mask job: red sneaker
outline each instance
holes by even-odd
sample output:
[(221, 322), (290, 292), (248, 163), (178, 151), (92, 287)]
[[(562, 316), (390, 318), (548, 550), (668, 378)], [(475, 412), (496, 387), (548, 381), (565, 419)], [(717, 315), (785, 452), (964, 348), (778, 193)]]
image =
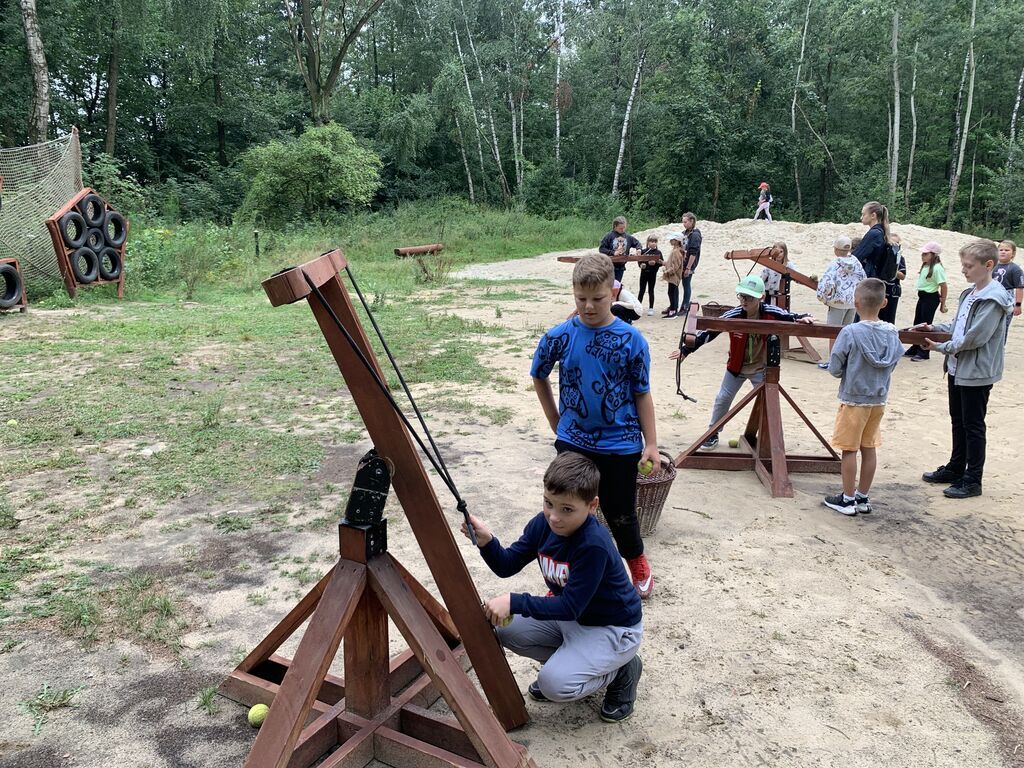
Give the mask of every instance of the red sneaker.
[(637, 557), (627, 561), (633, 584), (642, 600), (650, 597), (653, 592), (653, 585), (654, 583), (653, 574), (645, 555), (642, 554)]

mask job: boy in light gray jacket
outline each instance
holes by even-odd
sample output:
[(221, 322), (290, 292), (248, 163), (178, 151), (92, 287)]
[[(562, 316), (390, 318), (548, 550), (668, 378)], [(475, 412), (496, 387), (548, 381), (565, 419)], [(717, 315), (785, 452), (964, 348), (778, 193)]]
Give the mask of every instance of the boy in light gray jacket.
[(962, 499), (981, 495), (986, 446), (986, 418), (988, 400), (993, 384), (1001, 379), (1004, 361), (1005, 325), (1013, 310), (1011, 295), (991, 276), (998, 259), (998, 248), (992, 241), (978, 240), (960, 249), (961, 271), (971, 286), (961, 294), (956, 319), (944, 324), (915, 326), (915, 330), (952, 333), (950, 341), (938, 343), (928, 339), (921, 345), (924, 350), (934, 349), (946, 355), (945, 370), (947, 374), (949, 409), (952, 426), (952, 449), (949, 461), (932, 472), (923, 473), (925, 482), (950, 484), (943, 492), (947, 498)]
[[(879, 319), (879, 312), (886, 305), (885, 283), (877, 278), (868, 278), (857, 284), (854, 294), (854, 304), (860, 320), (843, 328), (833, 346), (829, 363), (830, 374), (841, 379), (838, 396), (840, 402), (831, 445), (842, 453), (841, 466), (843, 492), (825, 497), (823, 504), (845, 515), (867, 514), (872, 511), (869, 494), (877, 464), (876, 448), (881, 444), (879, 427), (889, 390), (892, 372), (902, 356), (902, 348), (897, 331), (893, 325)], [(857, 451), (861, 454), (860, 480), (857, 484)]]

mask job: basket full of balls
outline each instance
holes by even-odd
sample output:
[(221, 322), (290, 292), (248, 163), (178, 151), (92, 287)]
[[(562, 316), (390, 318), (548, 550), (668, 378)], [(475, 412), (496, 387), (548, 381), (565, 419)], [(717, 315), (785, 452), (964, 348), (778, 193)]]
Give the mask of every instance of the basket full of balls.
[[(638, 467), (636, 502), (636, 509), (641, 537), (651, 536), (655, 531), (671, 486), (677, 475), (677, 471), (672, 458), (666, 452), (661, 452), (660, 466), (654, 467), (649, 461), (647, 467), (642, 464)], [(600, 523), (608, 527), (607, 522), (599, 505), (596, 515)]]

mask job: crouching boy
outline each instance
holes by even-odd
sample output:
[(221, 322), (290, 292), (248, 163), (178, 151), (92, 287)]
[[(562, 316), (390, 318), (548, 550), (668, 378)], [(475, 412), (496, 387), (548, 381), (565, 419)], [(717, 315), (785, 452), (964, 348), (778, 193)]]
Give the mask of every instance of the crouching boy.
[(641, 602), (611, 538), (593, 514), (598, 505), (599, 470), (591, 460), (575, 452), (563, 452), (554, 459), (544, 475), (543, 511), (528, 522), (520, 539), (505, 549), (482, 519), (470, 517), (484, 561), (501, 578), (511, 577), (536, 558), (549, 593), (545, 598), (520, 592), (496, 596), (485, 603), (484, 609), (503, 646), (516, 653), (543, 663), (537, 678), (528, 688), (529, 695), (537, 701), (574, 702), (606, 687), (600, 718), (607, 722), (622, 722), (632, 715), (642, 668), (638, 650), (643, 633)]

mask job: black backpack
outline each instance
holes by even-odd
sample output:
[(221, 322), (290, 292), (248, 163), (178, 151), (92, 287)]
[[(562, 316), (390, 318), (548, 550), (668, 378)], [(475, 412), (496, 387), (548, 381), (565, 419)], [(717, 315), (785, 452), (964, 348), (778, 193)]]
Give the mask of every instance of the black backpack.
[(880, 259), (877, 265), (877, 277), (885, 282), (891, 282), (895, 279), (898, 269), (899, 253), (891, 242), (884, 242), (883, 251)]

